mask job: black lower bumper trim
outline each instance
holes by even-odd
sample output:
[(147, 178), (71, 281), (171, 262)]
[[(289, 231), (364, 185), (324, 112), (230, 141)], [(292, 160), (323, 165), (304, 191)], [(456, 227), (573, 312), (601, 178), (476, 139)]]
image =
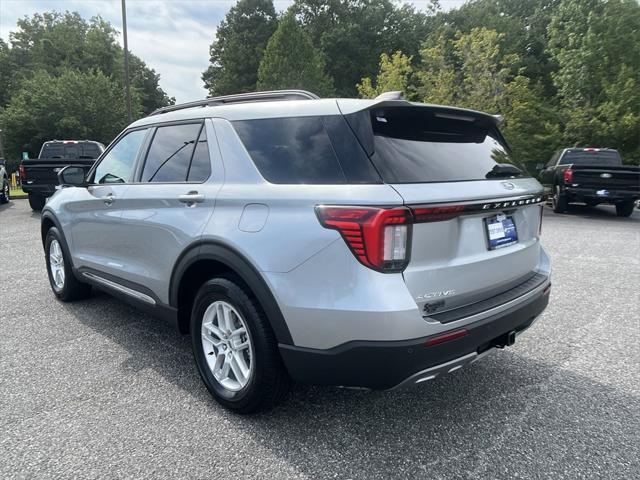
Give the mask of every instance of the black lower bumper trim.
[(326, 350), (313, 349), (280, 344), (280, 351), (285, 365), (293, 379), (302, 383), (321, 385), (335, 385), (376, 389), (382, 390), (392, 388), (417, 372), (455, 359), (473, 352), (481, 353), (491, 347), (495, 340), (513, 331), (519, 332), (529, 327), (535, 319), (548, 305), (550, 288), (547, 287), (531, 299), (495, 315), (453, 330), (466, 329), (467, 334), (457, 339), (426, 347), (425, 343), (430, 337), (401, 341), (354, 341)]

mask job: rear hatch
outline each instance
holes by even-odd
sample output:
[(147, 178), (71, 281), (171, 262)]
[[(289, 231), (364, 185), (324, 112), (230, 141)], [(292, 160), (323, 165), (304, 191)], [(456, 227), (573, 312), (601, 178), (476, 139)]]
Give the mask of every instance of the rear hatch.
[[(510, 291), (524, 293), (543, 280), (536, 272), (540, 257), (539, 234), (541, 216), (542, 186), (521, 168), (512, 164), (508, 148), (496, 125), (496, 119), (490, 115), (441, 107), (393, 104), (389, 106), (378, 106), (346, 116), (384, 181), (395, 189), (414, 213), (410, 260), (403, 274), (407, 286), (424, 315), (435, 318), (447, 311), (464, 310), (469, 317), (469, 306), (476, 304), (490, 308), (489, 299), (508, 300)], [(451, 314), (443, 316), (442, 321), (451, 321), (461, 317)]]
[(604, 188), (613, 190), (640, 191), (640, 167), (630, 166), (604, 167), (600, 165), (572, 165), (571, 169), (573, 172), (572, 183), (580, 187), (589, 188)]

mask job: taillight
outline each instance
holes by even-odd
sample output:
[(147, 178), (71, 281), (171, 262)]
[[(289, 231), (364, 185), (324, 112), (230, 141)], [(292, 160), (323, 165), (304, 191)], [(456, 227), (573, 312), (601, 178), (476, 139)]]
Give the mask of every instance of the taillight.
[(411, 232), (411, 211), (406, 207), (392, 208), (334, 206), (316, 206), (316, 213), (323, 227), (338, 230), (358, 260), (366, 266), (382, 272), (398, 272), (404, 270), (408, 264)]
[(412, 209), (415, 223), (444, 221), (452, 219), (460, 215), (465, 209), (465, 205), (453, 205), (449, 206), (416, 207)]
[(19, 165), (19, 173), (21, 180), (27, 179), (26, 178), (26, 171), (23, 165)]
[(565, 183), (572, 183), (573, 181), (573, 170), (569, 169), (565, 169), (563, 173), (563, 178)]

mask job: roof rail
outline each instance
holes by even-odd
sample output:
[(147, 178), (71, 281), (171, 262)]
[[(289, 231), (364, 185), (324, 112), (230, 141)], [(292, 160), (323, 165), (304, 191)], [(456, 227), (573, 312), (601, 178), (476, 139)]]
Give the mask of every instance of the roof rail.
[(166, 106), (155, 110), (149, 116), (190, 108), (211, 106), (227, 104), (272, 101), (312, 99), (320, 99), (316, 94), (303, 90), (277, 90), (271, 91), (252, 92), (213, 97), (207, 97), (206, 99), (175, 105)]

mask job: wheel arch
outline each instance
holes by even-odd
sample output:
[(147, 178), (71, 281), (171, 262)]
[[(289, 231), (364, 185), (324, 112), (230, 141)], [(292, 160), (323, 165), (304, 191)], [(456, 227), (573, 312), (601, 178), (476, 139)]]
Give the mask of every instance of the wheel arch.
[(217, 275), (226, 274), (235, 275), (251, 292), (256, 298), (267, 317), (278, 343), (287, 344), (293, 344), (292, 338), (281, 311), (271, 291), (263, 277), (253, 265), (241, 254), (231, 247), (218, 242), (209, 241), (198, 243), (191, 246), (180, 256), (173, 270), (169, 286), (169, 306), (176, 308), (178, 312), (177, 324), (180, 333), (188, 333), (192, 302), (201, 284)]

